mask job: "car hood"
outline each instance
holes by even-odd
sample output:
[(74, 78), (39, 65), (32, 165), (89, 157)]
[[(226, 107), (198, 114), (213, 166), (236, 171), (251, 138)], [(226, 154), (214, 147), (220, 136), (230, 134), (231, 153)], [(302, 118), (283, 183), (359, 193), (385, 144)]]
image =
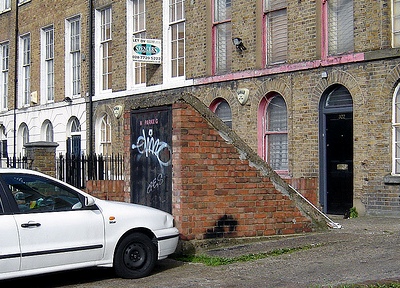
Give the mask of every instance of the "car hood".
[(130, 226), (141, 227), (146, 227), (151, 229), (156, 230), (174, 227), (174, 220), (172, 215), (168, 213), (154, 208), (136, 204), (123, 202), (119, 202), (96, 199), (95, 203), (98, 206), (102, 213), (106, 222), (122, 224), (126, 223)]

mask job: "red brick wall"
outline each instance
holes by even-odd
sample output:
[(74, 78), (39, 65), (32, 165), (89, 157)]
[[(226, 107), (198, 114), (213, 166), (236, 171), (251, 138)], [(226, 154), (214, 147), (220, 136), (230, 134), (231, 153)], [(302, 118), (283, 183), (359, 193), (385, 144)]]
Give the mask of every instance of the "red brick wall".
[(299, 192), (313, 204), (318, 207), (319, 206), (318, 197), (318, 178), (301, 178), (297, 179), (295, 178), (291, 178), (293, 179), (288, 179), (287, 182), (295, 189)]
[(124, 180), (89, 180), (86, 184), (85, 192), (95, 197), (106, 200), (120, 201), (124, 201)]
[(233, 145), (229, 144), (219, 135), (218, 131), (210, 126), (206, 120), (189, 105), (184, 103), (173, 104), (173, 213), (182, 236), (185, 240), (227, 237), (239, 237), (262, 236), (306, 232), (311, 230), (311, 221), (301, 213), (292, 201), (276, 189), (270, 179), (261, 175), (257, 169), (250, 166), (248, 160), (241, 160), (239, 151)]

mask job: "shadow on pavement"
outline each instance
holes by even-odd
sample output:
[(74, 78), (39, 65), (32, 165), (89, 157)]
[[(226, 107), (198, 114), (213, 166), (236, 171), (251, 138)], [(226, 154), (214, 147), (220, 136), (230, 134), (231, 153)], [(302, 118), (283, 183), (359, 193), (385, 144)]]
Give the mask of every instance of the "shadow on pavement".
[[(96, 268), (89, 268), (53, 273), (6, 280), (0, 280), (0, 287), (3, 288), (13, 287), (46, 288), (61, 287), (71, 285), (76, 285), (89, 283), (112, 279), (117, 278), (112, 268)], [(151, 275), (154, 275), (160, 273), (167, 273), (167, 270), (181, 266), (183, 263), (169, 259), (163, 259), (165, 260), (158, 261)]]

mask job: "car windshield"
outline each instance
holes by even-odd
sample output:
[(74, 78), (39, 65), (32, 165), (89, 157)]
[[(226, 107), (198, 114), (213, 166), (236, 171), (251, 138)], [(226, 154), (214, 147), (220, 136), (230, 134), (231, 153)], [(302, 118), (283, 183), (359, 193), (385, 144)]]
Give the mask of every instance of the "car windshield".
[(63, 211), (81, 208), (82, 205), (77, 194), (65, 187), (46, 178), (34, 175), (18, 174), (6, 174), (1, 177), (10, 190), (18, 206), (20, 212), (26, 213), (37, 212), (59, 211)]

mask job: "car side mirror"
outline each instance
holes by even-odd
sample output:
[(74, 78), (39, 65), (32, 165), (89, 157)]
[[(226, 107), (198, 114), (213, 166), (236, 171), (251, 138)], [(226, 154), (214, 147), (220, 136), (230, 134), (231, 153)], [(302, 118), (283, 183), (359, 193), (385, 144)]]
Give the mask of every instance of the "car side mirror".
[(89, 196), (86, 196), (85, 199), (85, 206), (88, 207), (95, 205), (95, 199)]

